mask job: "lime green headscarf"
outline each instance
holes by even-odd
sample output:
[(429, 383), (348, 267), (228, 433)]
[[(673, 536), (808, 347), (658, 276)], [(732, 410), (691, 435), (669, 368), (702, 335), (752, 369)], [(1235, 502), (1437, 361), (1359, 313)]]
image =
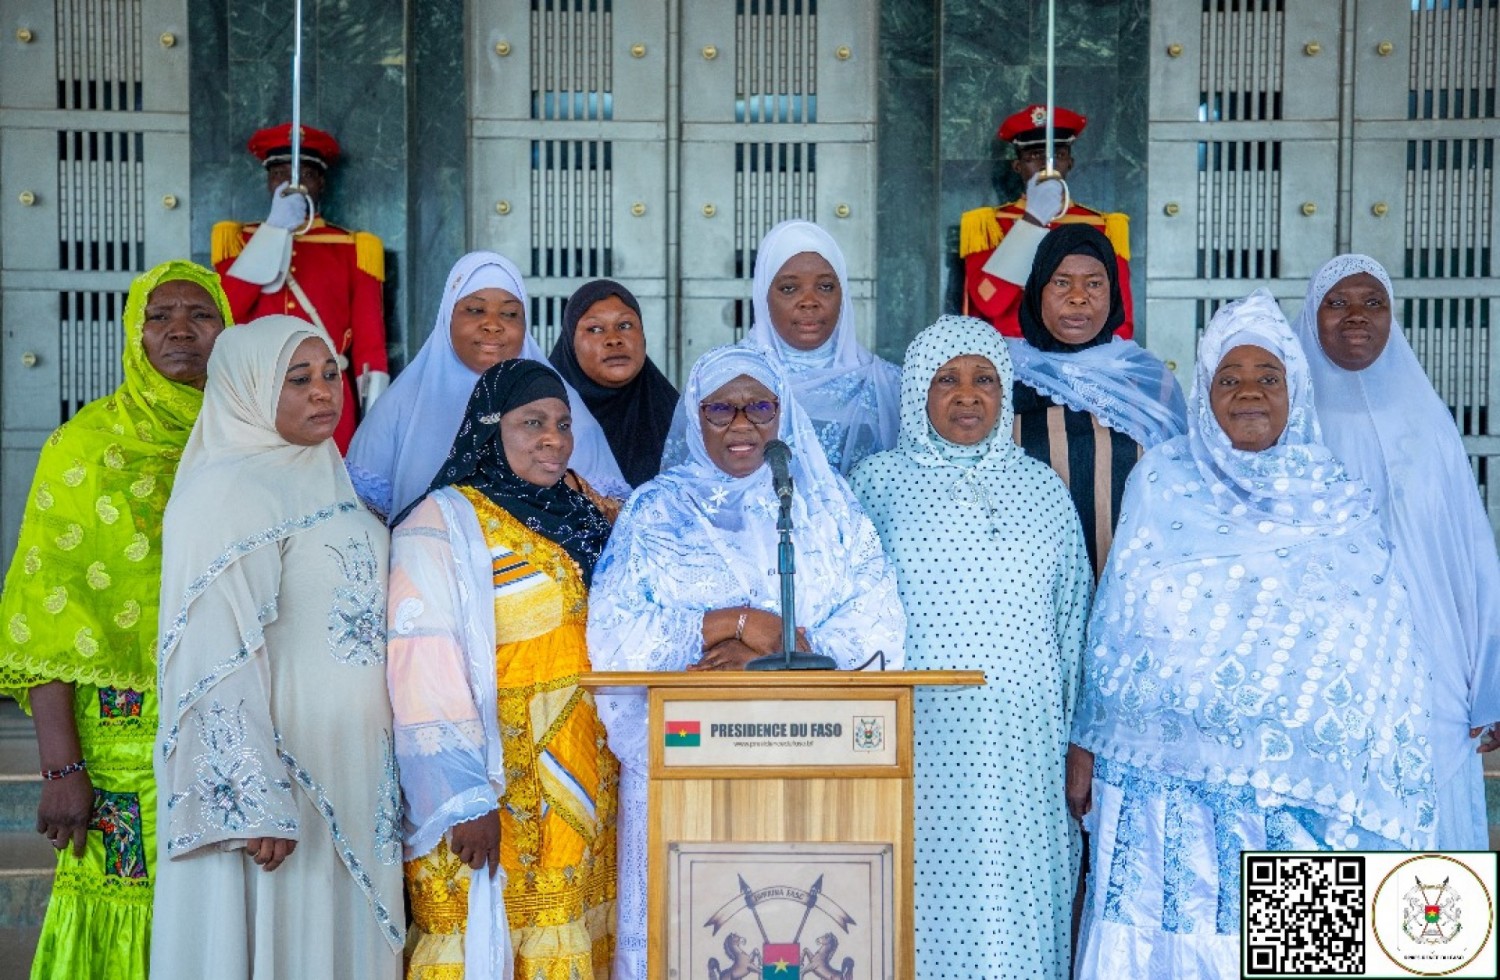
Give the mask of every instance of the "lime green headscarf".
[(233, 315), (216, 273), (190, 262), (174, 260), (158, 265), (132, 282), (124, 312), (124, 381), (114, 393), (90, 403), (54, 432), (41, 451), (13, 560), (0, 593), (0, 691), (27, 705), (29, 688), (52, 680), (146, 690), (154, 689), (162, 520), (178, 463), (204, 399), (200, 390), (168, 380), (150, 364), (143, 343), (146, 301), (157, 286), (174, 279), (196, 283), (211, 295), (228, 326)]

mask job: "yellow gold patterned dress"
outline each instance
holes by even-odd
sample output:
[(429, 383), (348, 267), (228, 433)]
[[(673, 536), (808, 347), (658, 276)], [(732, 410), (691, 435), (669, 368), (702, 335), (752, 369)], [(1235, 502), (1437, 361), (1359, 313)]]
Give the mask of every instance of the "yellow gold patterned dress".
[[(591, 695), (577, 686), (579, 675), (590, 669), (585, 642), (587, 595), (577, 565), (562, 547), (529, 529), (474, 488), (457, 488), (475, 511), (488, 552), (494, 602), (496, 708), (505, 780), (499, 811), (505, 902), (517, 980), (607, 980), (613, 951), (616, 877), (615, 845), (618, 766), (606, 743)], [(463, 939), (469, 912), (470, 872), (448, 848), (446, 838), (405, 865), (413, 922), (408, 938), (408, 980), (449, 980), (464, 977)], [(392, 575), (392, 649), (443, 642), (431, 627), (433, 591), (417, 571), (404, 566), (430, 546), (443, 512), (429, 499), (398, 532)], [(403, 684), (401, 664), (423, 661), (393, 652), (392, 690)], [(404, 549), (400, 542), (406, 534), (425, 538)]]

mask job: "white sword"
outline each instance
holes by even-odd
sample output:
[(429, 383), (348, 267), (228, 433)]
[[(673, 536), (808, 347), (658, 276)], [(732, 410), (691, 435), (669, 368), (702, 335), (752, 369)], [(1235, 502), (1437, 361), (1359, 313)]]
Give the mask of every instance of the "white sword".
[(292, 84), (290, 185), (285, 189), (284, 194), (300, 194), (306, 199), (308, 211), (307, 222), (297, 233), (306, 233), (312, 226), (315, 216), (315, 205), (308, 191), (301, 181), (301, 92), (302, 42), (302, 0), (294, 0), (294, 48), (292, 66)]
[(1065, 180), (1055, 166), (1055, 148), (1054, 125), (1055, 99), (1055, 0), (1048, 0), (1047, 17), (1046, 103), (1045, 142), (1046, 167), (1038, 176), (1044, 180), (1058, 180), (1063, 182), (1063, 195), (1062, 212), (1066, 213), (1070, 206), (1070, 198)]

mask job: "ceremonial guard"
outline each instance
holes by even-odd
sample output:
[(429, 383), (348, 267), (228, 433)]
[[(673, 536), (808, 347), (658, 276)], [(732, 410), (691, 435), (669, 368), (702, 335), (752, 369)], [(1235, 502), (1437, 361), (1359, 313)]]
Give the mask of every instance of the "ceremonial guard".
[[(1057, 181), (1035, 182), (1036, 176), (1045, 168), (1047, 109), (1042, 105), (1031, 105), (1005, 119), (998, 132), (999, 139), (1011, 143), (1016, 154), (1011, 166), (1030, 194), (998, 207), (982, 207), (962, 214), (959, 249), (965, 268), (963, 313), (987, 320), (1006, 336), (1021, 336), (1017, 316), (1036, 243), (1047, 229), (1065, 223), (1088, 223), (1105, 234), (1115, 249), (1126, 318), (1115, 333), (1128, 340), (1134, 332), (1130, 289), (1128, 217), (1124, 213), (1102, 212), (1056, 197), (1063, 185)], [(1073, 165), (1072, 144), (1086, 127), (1086, 117), (1058, 106), (1054, 118), (1055, 170), (1065, 181)], [(1027, 246), (996, 250), (1016, 226), (1035, 226), (1037, 235), (1027, 237)], [(1044, 201), (1031, 189), (1039, 186), (1046, 192)], [(1069, 205), (1059, 216), (1062, 203)]]
[(338, 355), (347, 393), (335, 440), (341, 452), (346, 451), (356, 426), (356, 385), (363, 413), (389, 384), (383, 304), (384, 256), (382, 240), (369, 232), (347, 230), (326, 222), (318, 212), (327, 180), (327, 167), (337, 160), (341, 148), (330, 134), (308, 126), (301, 126), (299, 182), (306, 193), (283, 193), (292, 180), (291, 124), (256, 131), (247, 147), (264, 164), (272, 204), (267, 219), (259, 223), (219, 222), (213, 229), (212, 258), (238, 323), (273, 314), (288, 314), (315, 324), (328, 335)]

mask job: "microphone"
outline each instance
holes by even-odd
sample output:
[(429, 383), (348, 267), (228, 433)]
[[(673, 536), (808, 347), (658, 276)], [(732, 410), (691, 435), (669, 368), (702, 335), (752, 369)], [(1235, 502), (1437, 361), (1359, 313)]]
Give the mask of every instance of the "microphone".
[(776, 495), (785, 502), (793, 495), (793, 483), (789, 470), (791, 454), (789, 446), (781, 440), (773, 440), (764, 445), (764, 458), (769, 464), (772, 471), (773, 485)]
[(764, 445), (763, 457), (771, 466), (774, 490), (779, 499), (780, 511), (776, 524), (778, 535), (778, 573), (780, 584), (780, 612), (782, 620), (782, 652), (768, 654), (749, 661), (745, 666), (747, 670), (835, 669), (836, 663), (826, 655), (797, 653), (795, 629), (795, 548), (792, 540), (793, 522), (792, 517), (793, 481), (789, 471), (791, 454), (789, 446), (781, 440), (771, 440)]

